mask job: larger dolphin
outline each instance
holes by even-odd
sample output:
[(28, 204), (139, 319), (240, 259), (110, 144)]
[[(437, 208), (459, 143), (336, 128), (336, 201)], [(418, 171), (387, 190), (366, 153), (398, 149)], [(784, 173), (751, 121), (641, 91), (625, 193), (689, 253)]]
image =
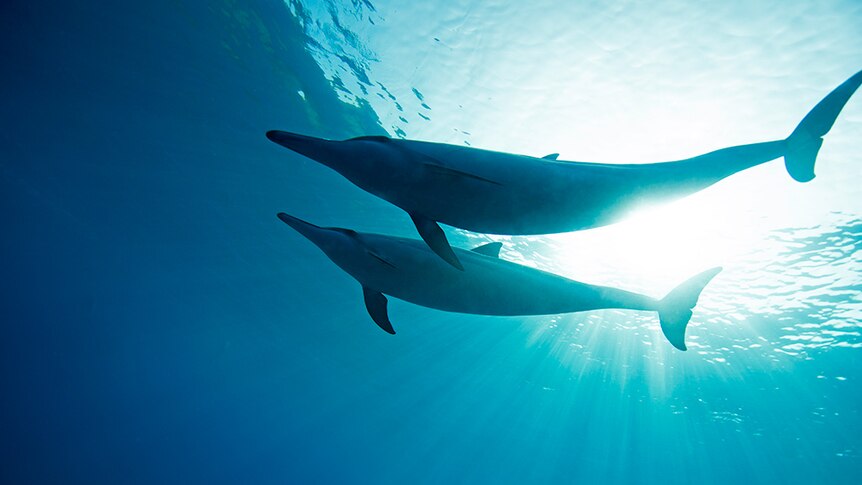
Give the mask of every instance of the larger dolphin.
[(386, 332), (395, 334), (387, 312), (387, 295), (430, 308), (461, 313), (508, 316), (557, 314), (611, 308), (652, 311), (658, 312), (662, 331), (673, 346), (686, 351), (684, 339), (686, 328), (701, 291), (722, 268), (714, 268), (698, 274), (678, 286), (662, 299), (654, 299), (647, 296), (619, 289), (582, 283), (499, 259), (500, 242), (483, 245), (472, 250), (454, 249), (464, 267), (464, 271), (457, 270), (439, 258), (421, 241), (376, 234), (369, 234), (341, 228), (323, 228), (284, 213), (278, 213), (279, 218), (316, 245), (337, 265), (361, 284), (367, 309), (372, 319)]
[(807, 182), (814, 178), (814, 163), (825, 134), (829, 131), (843, 107), (862, 82), (861, 70), (830, 93), (810, 111), (787, 139), (725, 148), (684, 160), (645, 164), (609, 164), (557, 161), (555, 155), (539, 158), (445, 144), (370, 136), (334, 141), (280, 131), (267, 132), (269, 139), (335, 170), (359, 187), (396, 205), (409, 214), (422, 238), (438, 255), (457, 268), (463, 268), (438, 222), (477, 232), (516, 235), (559, 233), (596, 227), (615, 222), (639, 204), (673, 200), (701, 190), (735, 173), (784, 156), (787, 171), (796, 181)]

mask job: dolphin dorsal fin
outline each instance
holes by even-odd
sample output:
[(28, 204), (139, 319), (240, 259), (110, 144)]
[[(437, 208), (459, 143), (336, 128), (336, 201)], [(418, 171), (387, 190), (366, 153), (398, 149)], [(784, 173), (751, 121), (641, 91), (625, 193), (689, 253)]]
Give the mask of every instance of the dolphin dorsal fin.
[(493, 242), (485, 244), (475, 247), (470, 251), (487, 256), (497, 258), (499, 258), (499, 253), (502, 246), (502, 242)]
[(363, 294), (367, 310), (373, 321), (382, 329), (388, 333), (395, 334), (394, 328), (389, 321), (387, 307), (388, 301), (384, 295), (378, 291), (372, 290), (363, 285)]
[(542, 157), (543, 159), (552, 160), (557, 160), (559, 156), (559, 153), (552, 153)]

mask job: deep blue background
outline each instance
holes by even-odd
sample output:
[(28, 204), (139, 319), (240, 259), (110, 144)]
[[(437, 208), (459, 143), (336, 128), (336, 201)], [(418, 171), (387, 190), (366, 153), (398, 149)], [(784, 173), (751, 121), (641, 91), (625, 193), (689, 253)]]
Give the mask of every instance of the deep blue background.
[[(197, 2), (27, 2), (2, 6), (2, 154), (0, 204), (7, 228), (0, 239), (0, 311), (4, 332), (0, 351), (3, 483), (58, 482), (152, 483), (158, 481), (281, 481), (289, 475), (340, 473), (320, 467), (298, 467), (299, 463), (324, 463), (331, 450), (307, 445), (314, 426), (300, 418), (316, 411), (333, 391), (332, 372), (309, 372), (321, 365), (304, 335), (320, 333), (313, 323), (294, 318), (304, 305), (295, 295), (316, 283), (295, 283), (283, 270), (290, 261), (274, 215), (295, 197), (290, 171), (273, 164), (292, 161), (263, 138), (264, 131), (277, 125), (314, 133), (321, 126), (340, 134), (379, 130), (372, 115), (340, 103), (305, 50), (300, 31), (282, 2), (252, 2), (253, 12), (274, 37), (264, 46), (256, 26), (236, 20), (244, 7)], [(301, 87), (313, 102), (320, 122), (310, 124), (294, 91)]]

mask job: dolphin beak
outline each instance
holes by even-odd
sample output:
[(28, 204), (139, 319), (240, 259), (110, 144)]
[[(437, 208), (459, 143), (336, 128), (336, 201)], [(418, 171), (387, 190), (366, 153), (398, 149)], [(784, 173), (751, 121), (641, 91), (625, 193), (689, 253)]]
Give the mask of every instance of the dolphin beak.
[(305, 237), (316, 244), (320, 243), (321, 236), (327, 232), (327, 230), (311, 223), (282, 212), (277, 214), (277, 217), (292, 228)]
[(334, 153), (334, 147), (337, 142), (329, 140), (302, 135), (283, 131), (272, 130), (265, 133), (268, 139), (295, 152), (322, 163)]

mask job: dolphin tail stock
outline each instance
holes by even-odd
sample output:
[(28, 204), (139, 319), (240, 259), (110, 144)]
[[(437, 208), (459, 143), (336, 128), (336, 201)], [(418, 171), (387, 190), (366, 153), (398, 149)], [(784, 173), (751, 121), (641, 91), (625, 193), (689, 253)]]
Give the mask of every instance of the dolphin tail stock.
[(862, 71), (859, 71), (824, 97), (802, 120), (786, 140), (786, 149), (784, 157), (786, 169), (793, 179), (800, 182), (807, 182), (815, 178), (814, 167), (816, 158), (823, 141), (822, 137), (828, 133), (845, 105), (862, 83)]
[(716, 267), (695, 275), (676, 287), (658, 303), (658, 310), (662, 332), (671, 344), (678, 349), (685, 351), (687, 348), (684, 340), (686, 328), (692, 315), (692, 310), (696, 304), (703, 289), (723, 268)]

